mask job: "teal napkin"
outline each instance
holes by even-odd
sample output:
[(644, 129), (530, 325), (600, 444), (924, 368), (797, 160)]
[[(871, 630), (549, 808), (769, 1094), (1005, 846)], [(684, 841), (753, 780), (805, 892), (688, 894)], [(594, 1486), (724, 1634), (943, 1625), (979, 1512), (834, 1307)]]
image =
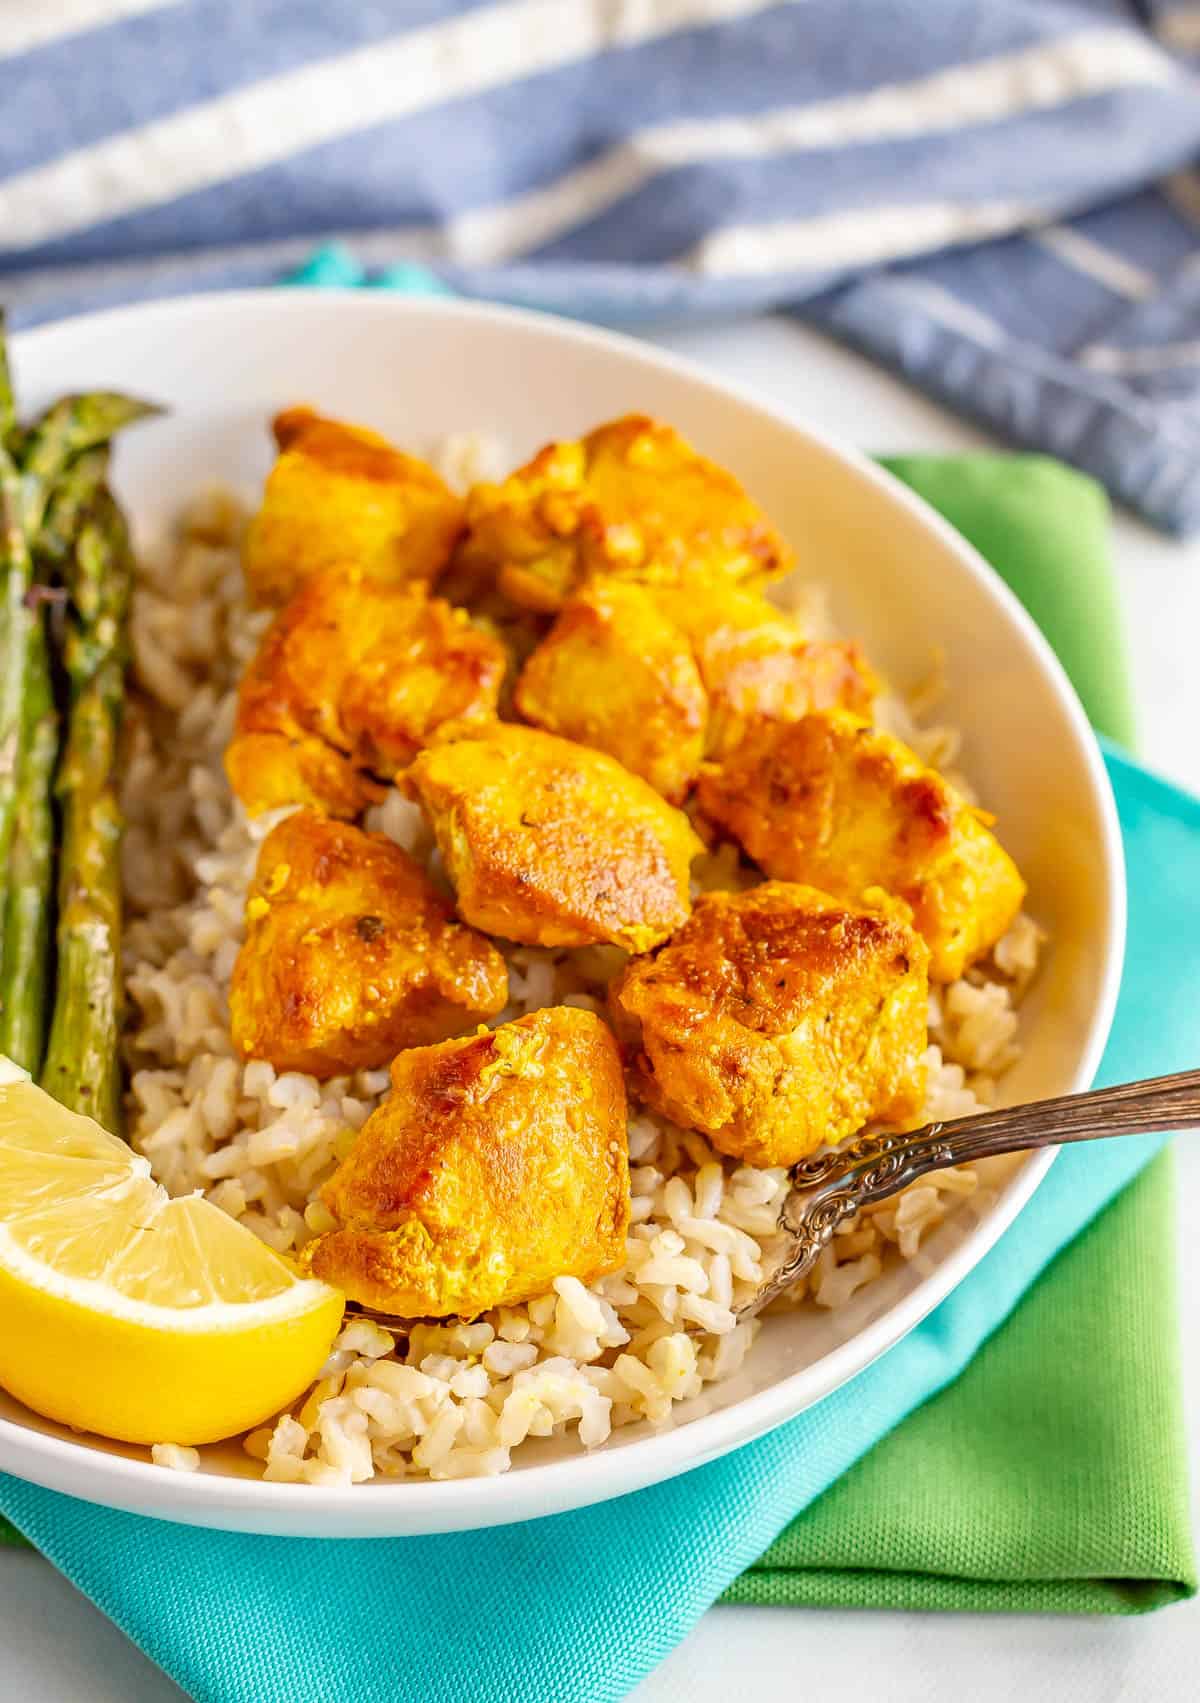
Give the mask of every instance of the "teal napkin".
[[(470, 1534), (357, 1543), (271, 1539), (190, 1529), (108, 1511), (0, 1475), (0, 1510), (199, 1703), (518, 1703), (616, 1703), (675, 1645), (723, 1590), (760, 1556), (780, 1530), (910, 1412), (955, 1378), (1055, 1255), (1134, 1177), (1161, 1145), (1161, 1137), (1082, 1146), (1062, 1153), (1031, 1202), (992, 1252), (942, 1306), (860, 1377), (787, 1425), (716, 1463), (616, 1502), (541, 1521)], [(1118, 1015), (1100, 1075), (1106, 1082), (1183, 1068), (1200, 1054), (1200, 885), (1200, 801), (1171, 788), (1110, 748), (1107, 759), (1119, 806), (1130, 875), (1130, 946)]]

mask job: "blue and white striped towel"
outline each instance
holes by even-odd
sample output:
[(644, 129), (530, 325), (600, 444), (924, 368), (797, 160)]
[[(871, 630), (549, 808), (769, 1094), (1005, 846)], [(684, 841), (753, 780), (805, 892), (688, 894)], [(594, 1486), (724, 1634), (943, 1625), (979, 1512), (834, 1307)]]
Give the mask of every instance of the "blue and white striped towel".
[(457, 289), (618, 323), (788, 305), (1009, 436), (1075, 461), (1158, 524), (1180, 531), (1200, 526), (1200, 176), (1189, 168), (1200, 153), (1200, 5), (1156, 6), (1152, 0), (386, 0), (43, 0), (0, 10), (0, 294), (25, 321), (104, 302), (279, 279), (299, 265), (319, 240), (340, 237), (369, 273), (406, 261), (431, 266)]

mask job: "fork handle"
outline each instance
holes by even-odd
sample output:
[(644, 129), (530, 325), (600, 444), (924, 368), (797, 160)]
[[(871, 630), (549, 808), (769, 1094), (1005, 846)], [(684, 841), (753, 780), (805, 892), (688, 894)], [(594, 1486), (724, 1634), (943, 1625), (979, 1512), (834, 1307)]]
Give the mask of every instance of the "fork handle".
[(864, 1207), (885, 1200), (931, 1172), (1000, 1155), (1087, 1140), (1200, 1127), (1200, 1069), (1168, 1076), (981, 1113), (964, 1119), (931, 1123), (913, 1132), (877, 1134), (798, 1163), (792, 1170), (792, 1187), (780, 1216), (780, 1228), (791, 1236), (793, 1245), (773, 1276), (744, 1311), (748, 1317), (808, 1272), (839, 1226)]

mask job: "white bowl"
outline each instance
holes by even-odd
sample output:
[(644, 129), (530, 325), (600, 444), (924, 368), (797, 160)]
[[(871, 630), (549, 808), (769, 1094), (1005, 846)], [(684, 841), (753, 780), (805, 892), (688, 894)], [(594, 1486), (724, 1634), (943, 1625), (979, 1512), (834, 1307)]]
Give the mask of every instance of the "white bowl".
[[(921, 677), (936, 646), (947, 659), (946, 717), (966, 732), (965, 763), (1030, 884), (1030, 909), (1054, 937), (1044, 970), (1023, 1010), (1024, 1056), (1002, 1085), (1012, 1102), (1088, 1087), (1110, 1028), (1122, 962), (1125, 910), (1121, 839), (1104, 767), (1078, 700), (1046, 642), (1011, 594), (971, 548), (921, 501), (858, 453), (639, 343), (551, 318), (476, 305), (337, 292), (275, 291), (180, 300), (74, 319), (14, 339), (17, 391), (30, 410), (64, 391), (109, 384), (162, 400), (170, 418), (128, 434), (118, 453), (119, 488), (142, 539), (160, 532), (196, 487), (214, 479), (255, 486), (270, 462), (266, 421), (279, 406), (305, 400), (419, 448), (458, 430), (499, 435), (518, 461), (544, 441), (633, 409), (663, 416), (740, 476), (796, 547), (804, 571), (830, 588), (838, 625), (862, 638), (873, 661), (900, 685)], [(572, 1442), (552, 1442), (501, 1478), (329, 1488), (262, 1483), (236, 1444), (206, 1451), (203, 1471), (188, 1476), (152, 1466), (141, 1452), (74, 1435), (39, 1419), (0, 1393), (0, 1469), (81, 1498), (139, 1513), (220, 1528), (306, 1536), (419, 1534), (491, 1525), (562, 1511), (643, 1487), (710, 1460), (797, 1414), (854, 1376), (922, 1319), (985, 1254), (1033, 1193), (1052, 1157), (1044, 1153), (1018, 1166), (984, 1220), (951, 1219), (928, 1244), (932, 1261), (888, 1273), (834, 1319), (804, 1314), (769, 1320), (736, 1378), (708, 1389), (670, 1429), (628, 1428), (591, 1456)]]

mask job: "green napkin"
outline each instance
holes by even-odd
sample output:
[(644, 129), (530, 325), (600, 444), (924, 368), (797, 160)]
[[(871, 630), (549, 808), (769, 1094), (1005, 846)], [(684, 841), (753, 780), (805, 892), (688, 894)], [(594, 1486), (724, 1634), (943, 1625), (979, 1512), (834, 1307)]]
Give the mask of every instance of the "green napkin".
[(725, 1601), (809, 1606), (1109, 1613), (1142, 1613), (1177, 1601), (1195, 1591), (1186, 1463), (1180, 1430), (1180, 1373), (1174, 1288), (1173, 1157), (1169, 1149), (1063, 1252), (956, 1382), (911, 1415), (781, 1534), (760, 1561), (727, 1590)]
[[(1181, 1434), (1176, 1318), (1171, 1290), (1173, 1233), (1169, 1155), (1157, 1161), (1057, 1260), (957, 1382), (914, 1413), (781, 1534), (763, 1558), (728, 1591), (726, 1600), (804, 1605), (1134, 1612), (1190, 1595), (1194, 1579)], [(1093, 721), (1120, 739), (1130, 740), (1129, 700), (1107, 549), (1106, 499), (1092, 482), (1041, 457), (984, 456), (896, 458), (888, 464), (970, 536), (1022, 596), (1071, 670)]]

